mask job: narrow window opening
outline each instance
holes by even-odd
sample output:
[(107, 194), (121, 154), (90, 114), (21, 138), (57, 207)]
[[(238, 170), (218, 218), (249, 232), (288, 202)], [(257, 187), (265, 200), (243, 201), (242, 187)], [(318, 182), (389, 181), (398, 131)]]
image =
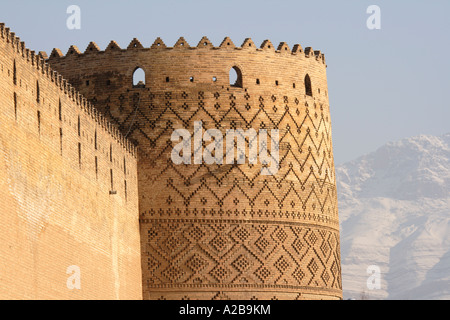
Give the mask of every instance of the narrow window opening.
[(40, 103), (40, 90), (39, 81), (37, 81), (36, 84), (36, 99), (37, 103)]
[(107, 80), (106, 85), (109, 86), (111, 85), (111, 80)]
[(126, 177), (127, 173), (126, 160), (126, 159), (125, 157), (124, 160), (124, 164), (123, 162), (124, 170), (124, 174)]
[(95, 130), (94, 139), (95, 150), (98, 150), (97, 139), (97, 130)]
[(63, 131), (61, 127), (60, 129), (60, 152), (62, 156), (63, 153)]
[(214, 76), (213, 78), (213, 82), (217, 82), (217, 77)]
[(59, 120), (62, 121), (62, 104), (60, 99), (59, 102)]
[(114, 170), (110, 169), (110, 173), (111, 185), (111, 192), (114, 192), (114, 182), (113, 171)]
[(124, 180), (124, 187), (125, 197), (125, 201), (127, 201), (127, 182), (128, 181)]
[(170, 82), (170, 78), (168, 77), (166, 77), (166, 83), (169, 83)]
[(193, 83), (194, 82), (194, 78), (192, 75), (190, 78), (190, 82)]
[(295, 89), (296, 88), (296, 84), (294, 82), (293, 84), (293, 88)]
[(230, 76), (229, 78), (230, 82), (230, 86), (242, 88), (243, 86), (242, 72), (241, 71), (238, 67), (234, 66), (235, 67), (232, 67), (229, 74)]
[(95, 156), (95, 167), (96, 177), (98, 180), (98, 158), (99, 157)]
[(15, 119), (17, 122), (17, 95), (14, 91), (14, 105)]
[(280, 85), (279, 84), (279, 81), (277, 79), (275, 82), (276, 86)]
[(308, 74), (305, 77), (304, 84), (305, 82), (305, 92), (307, 96), (313, 96), (312, 89), (311, 80)]
[(82, 143), (78, 143), (78, 150), (79, 160), (78, 158), (79, 162), (79, 166), (81, 170), (81, 168), (82, 160), (81, 162), (82, 155), (81, 144)]
[(260, 79), (256, 79), (256, 84), (259, 85), (260, 85)]
[(81, 120), (79, 115), (78, 118), (78, 136), (81, 136)]
[(16, 61), (14, 58), (13, 67), (13, 84), (16, 85), (17, 85), (17, 72), (16, 65)]
[(90, 85), (90, 81), (88, 79), (86, 82), (86, 86), (89, 86)]
[(137, 67), (139, 68), (136, 68), (133, 74), (133, 87), (138, 88), (145, 88), (146, 82), (145, 71), (141, 68)]
[(38, 128), (38, 132), (40, 136), (41, 130), (41, 115), (40, 111), (37, 111)]
[(113, 158), (112, 151), (113, 153), (112, 145), (111, 143), (110, 148), (110, 162), (113, 162)]

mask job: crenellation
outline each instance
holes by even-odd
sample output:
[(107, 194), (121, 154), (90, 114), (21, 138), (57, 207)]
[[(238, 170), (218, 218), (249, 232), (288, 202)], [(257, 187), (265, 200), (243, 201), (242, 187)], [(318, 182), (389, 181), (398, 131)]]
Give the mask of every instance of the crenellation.
[(7, 43), (10, 43), (10, 28), (7, 27), (4, 29), (5, 33), (5, 38)]
[[(80, 94), (75, 87), (65, 79), (64, 79), (62, 75), (52, 69), (48, 62), (50, 58), (62, 57), (62, 52), (58, 49), (53, 49), (52, 53), (49, 58), (43, 50), (36, 54), (36, 51), (26, 48), (25, 42), (19, 40), (21, 39), (15, 36), (15, 33), (11, 32), (9, 28), (5, 27), (5, 24), (0, 24), (0, 30), (5, 30), (6, 39), (18, 48), (22, 50), (17, 52), (23, 57), (43, 75), (47, 75), (47, 79), (53, 82), (74, 102), (80, 101)], [(71, 46), (68, 52), (73, 51), (78, 54), (80, 54), (80, 52), (76, 46)], [(133, 148), (126, 148), (130, 153), (134, 153)], [(91, 46), (97, 46), (92, 41)], [(105, 118), (101, 121), (107, 121)], [(101, 126), (105, 126), (104, 122)], [(117, 140), (118, 136), (116, 136)]]
[(241, 49), (254, 49), (256, 48), (255, 44), (251, 38), (246, 38), (241, 46)]
[(302, 46), (299, 44), (295, 44), (292, 50), (293, 55), (294, 54), (301, 53), (303, 52)]
[(96, 53), (100, 52), (100, 49), (98, 45), (94, 42), (90, 42), (84, 53), (85, 54)]
[(64, 57), (64, 56), (61, 50), (57, 48), (54, 48), (51, 53), (50, 58), (49, 56), (50, 60), (52, 58), (59, 58)]
[(264, 40), (260, 47), (260, 49), (272, 51), (275, 51), (275, 47), (273, 45), (270, 40)]
[(311, 48), (307, 50), (303, 51), (301, 45), (297, 44), (291, 50), (288, 44), (284, 42), (281, 42), (278, 47), (273, 46), (270, 40), (264, 40), (259, 48), (254, 43), (250, 38), (245, 39), (241, 47), (236, 47), (230, 37), (226, 37), (217, 48), (214, 46), (206, 36), (202, 38), (196, 47), (191, 47), (184, 37), (180, 37), (174, 45), (173, 47), (168, 47), (159, 36), (149, 48), (145, 48), (139, 40), (135, 38), (132, 40), (126, 49), (121, 49), (117, 42), (111, 41), (105, 50), (101, 51), (99, 47), (95, 42), (91, 42), (83, 53), (75, 46), (70, 47), (66, 55), (63, 54), (60, 49), (54, 48), (48, 60), (52, 60), (60, 58), (66, 58), (72, 56), (79, 56), (77, 57), (89, 56), (93, 54), (101, 54), (114, 51), (125, 52), (138, 49), (143, 50), (158, 50), (189, 49), (193, 50), (201, 48), (206, 49), (212, 49), (216, 50), (223, 49), (233, 49), (237, 50), (248, 49), (246, 50), (252, 49), (256, 51), (263, 51), (268, 50), (280, 54), (280, 53), (296, 55), (303, 52), (306, 59), (313, 56), (324, 64), (322, 55), (314, 52)]
[(205, 36), (203, 36), (201, 40), (199, 42), (197, 46), (198, 49), (214, 49), (214, 47), (210, 40)]
[(77, 56), (82, 54), (78, 47), (74, 45), (72, 45), (68, 50), (67, 54), (65, 55), (68, 56)]
[(105, 52), (111, 51), (122, 50), (119, 45), (118, 45), (116, 41), (111, 41), (108, 46), (105, 50)]
[(184, 37), (180, 37), (177, 41), (174, 46), (174, 48), (190, 48), (190, 46), (188, 42), (186, 41)]
[(310, 47), (306, 47), (305, 49), (305, 53), (306, 57), (310, 57), (314, 56), (314, 50)]
[[(154, 42), (151, 47), (151, 49), (166, 49), (167, 47), (163, 41), (159, 36)], [(145, 48), (139, 43), (140, 45), (139, 49), (141, 49)]]
[[(46, 52), (44, 51), (39, 51), (38, 55), (39, 55), (40, 58), (44, 60), (48, 60), (48, 56)], [(24, 42), (22, 42), (22, 46), (24, 47), (25, 46)]]
[(219, 47), (222, 48), (231, 49), (235, 49), (236, 47), (233, 42), (229, 37), (225, 37), (225, 38), (222, 42)]
[(129, 49), (133, 50), (136, 49), (144, 49), (143, 45), (140, 42), (137, 38), (134, 38), (130, 43), (128, 47), (126, 48)]
[(8, 30), (7, 36), (8, 42), (8, 43), (12, 43), (11, 44), (14, 48), (14, 45), (15, 33), (10, 31), (9, 27), (7, 30)]

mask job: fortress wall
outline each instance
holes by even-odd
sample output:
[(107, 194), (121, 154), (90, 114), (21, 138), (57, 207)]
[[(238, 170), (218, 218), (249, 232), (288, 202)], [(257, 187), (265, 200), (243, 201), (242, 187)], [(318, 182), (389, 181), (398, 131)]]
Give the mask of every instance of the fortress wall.
[[(49, 63), (62, 74), (131, 139), (139, 145), (138, 174), (144, 299), (316, 299), (342, 299), (338, 214), (325, 59), (321, 52), (295, 45), (291, 50), (284, 42), (276, 48), (267, 40), (259, 48), (248, 38), (239, 49), (227, 37), (220, 47), (215, 47), (204, 37), (197, 47), (191, 47), (181, 38), (173, 48), (167, 48), (160, 38), (149, 48), (144, 48), (135, 38), (124, 51), (113, 42), (103, 52), (92, 42), (83, 54), (73, 45), (64, 57), (58, 48), (52, 52)], [(261, 176), (261, 164), (225, 165), (174, 165), (170, 157), (174, 143), (169, 140), (174, 129), (184, 128), (193, 133), (195, 121), (203, 121), (204, 130), (218, 128), (224, 135), (227, 129), (280, 129), (280, 168), (275, 176)], [(133, 87), (133, 73), (138, 66), (146, 71), (145, 89)], [(230, 86), (229, 71), (234, 65), (242, 72), (242, 87)], [(312, 95), (307, 95), (304, 79), (308, 73), (312, 84)]]
[[(59, 75), (51, 70), (42, 58), (26, 48), (24, 44), (2, 24), (0, 30), (0, 145), (0, 298), (6, 299), (142, 299), (138, 213), (136, 149), (115, 129), (77, 92)], [(81, 274), (81, 290), (69, 290), (67, 286), (67, 268), (73, 265), (79, 266)]]

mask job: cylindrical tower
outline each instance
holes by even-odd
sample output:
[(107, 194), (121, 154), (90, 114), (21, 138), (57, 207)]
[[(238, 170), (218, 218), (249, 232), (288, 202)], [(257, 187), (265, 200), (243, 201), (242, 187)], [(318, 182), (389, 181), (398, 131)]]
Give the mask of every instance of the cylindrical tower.
[[(73, 45), (65, 57), (56, 48), (49, 59), (51, 66), (60, 73), (139, 146), (138, 173), (144, 299), (342, 299), (338, 213), (325, 59), (321, 52), (295, 45), (292, 50), (283, 42), (276, 48), (267, 40), (258, 48), (250, 38), (237, 48), (228, 37), (216, 48), (205, 36), (196, 47), (192, 47), (181, 37), (173, 47), (167, 47), (159, 37), (150, 48), (144, 48), (136, 38), (123, 50), (113, 41), (103, 52), (92, 42), (83, 54)], [(209, 143), (207, 139), (197, 144), (189, 140), (190, 155), (186, 150), (179, 154), (191, 160), (180, 164), (173, 161), (173, 150), (178, 143), (173, 134), (179, 128), (200, 139), (210, 132), (220, 133), (225, 137), (228, 129), (243, 137), (232, 142), (229, 146), (245, 148), (241, 161), (225, 162), (229, 150), (224, 145), (223, 161), (210, 164), (204, 159), (193, 159), (198, 152), (206, 153)], [(139, 83), (132, 78), (140, 68), (146, 75)], [(259, 146), (257, 161), (249, 156), (254, 145)], [(259, 134), (256, 139), (248, 135), (253, 130)], [(269, 156), (264, 164), (262, 152)], [(266, 172), (269, 162), (273, 171)], [(221, 156), (216, 148), (214, 156)]]

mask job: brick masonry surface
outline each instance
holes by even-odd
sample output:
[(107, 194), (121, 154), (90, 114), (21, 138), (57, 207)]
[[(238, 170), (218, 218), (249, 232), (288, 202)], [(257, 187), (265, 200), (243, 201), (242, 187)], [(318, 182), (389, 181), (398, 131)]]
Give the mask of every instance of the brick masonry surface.
[[(41, 57), (28, 49), (8, 28), (0, 24), (0, 145), (0, 299), (142, 299), (138, 205), (136, 149), (128, 142), (59, 75), (51, 70)], [(71, 265), (79, 268), (80, 289), (70, 289), (67, 284), (71, 276)]]
[[(295, 45), (292, 50), (283, 42), (277, 47), (267, 40), (258, 48), (249, 38), (238, 48), (228, 37), (217, 48), (205, 37), (193, 48), (181, 37), (173, 47), (167, 47), (159, 37), (150, 48), (146, 48), (135, 38), (126, 49), (121, 49), (113, 40), (103, 52), (92, 42), (83, 53), (73, 45), (65, 56), (56, 48), (52, 53), (48, 62), (62, 74), (131, 140), (138, 145), (138, 181), (144, 299), (341, 299), (342, 295), (338, 217), (325, 58), (321, 52)], [(261, 164), (225, 165), (175, 165), (170, 158), (172, 148), (171, 135), (175, 129), (183, 128), (193, 132), (195, 121), (202, 121), (204, 129), (219, 129), (224, 135), (227, 129), (278, 129), (280, 137), (280, 165), (278, 173), (272, 176), (261, 176)], [(145, 71), (145, 82), (134, 87), (133, 76), (137, 67)], [(229, 72), (234, 68), (237, 72), (237, 82), (230, 84)]]
[[(135, 38), (125, 50), (112, 41), (104, 52), (91, 42), (83, 54), (76, 46), (70, 47), (66, 55), (56, 48), (50, 55), (31, 53), (5, 26), (1, 25), (1, 107), (5, 115), (2, 121), (1, 145), (3, 173), (0, 188), (4, 208), (0, 268), (5, 280), (0, 283), (0, 293), (6, 297), (98, 298), (191, 299), (342, 299), (338, 216), (325, 59), (321, 52), (295, 45), (291, 50), (285, 42), (276, 47), (267, 39), (259, 48), (249, 38), (238, 48), (228, 37), (217, 48), (205, 37), (195, 46), (191, 46), (181, 37), (173, 47), (167, 47), (159, 37), (150, 48), (146, 48)], [(175, 165), (171, 158), (173, 130), (182, 128), (194, 133), (194, 123), (201, 121), (205, 130), (216, 129), (224, 134), (231, 129), (267, 129), (270, 137), (272, 129), (279, 129), (280, 160), (277, 173), (270, 176), (261, 175), (262, 164), (188, 164)], [(83, 289), (77, 292), (67, 291), (65, 268), (72, 264), (81, 264)], [(132, 77), (139, 67), (145, 72), (145, 81), (136, 85)], [(236, 71), (237, 81), (230, 84), (231, 69)]]

